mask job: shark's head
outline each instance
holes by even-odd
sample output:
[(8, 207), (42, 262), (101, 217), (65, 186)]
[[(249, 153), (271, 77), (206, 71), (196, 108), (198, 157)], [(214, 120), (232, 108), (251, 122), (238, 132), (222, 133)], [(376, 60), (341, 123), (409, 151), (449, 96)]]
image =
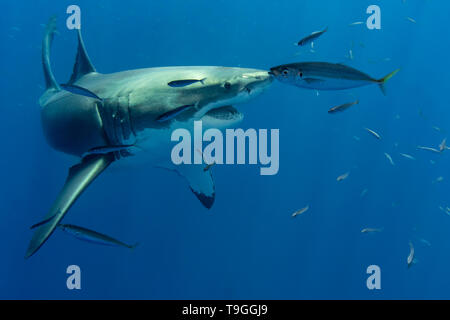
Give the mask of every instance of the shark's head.
[[(266, 71), (254, 69), (219, 67), (170, 67), (168, 68), (157, 68), (150, 70), (134, 88), (139, 87), (140, 89), (134, 90), (130, 97), (130, 105), (134, 106), (132, 111), (133, 117), (133, 126), (137, 131), (151, 127), (166, 126), (174, 122), (182, 123), (200, 119), (206, 115), (210, 117), (220, 117), (223, 123), (230, 120), (242, 119), (242, 115), (228, 106), (235, 106), (251, 99), (262, 93), (273, 82), (273, 77)], [(164, 121), (160, 121), (163, 117)]]

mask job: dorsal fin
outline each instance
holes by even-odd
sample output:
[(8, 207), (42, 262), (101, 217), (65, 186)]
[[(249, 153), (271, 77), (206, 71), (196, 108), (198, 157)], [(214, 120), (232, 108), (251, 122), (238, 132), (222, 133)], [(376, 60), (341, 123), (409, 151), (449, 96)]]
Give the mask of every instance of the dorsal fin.
[(68, 84), (72, 84), (76, 81), (83, 76), (92, 72), (96, 72), (95, 68), (91, 62), (87, 54), (81, 34), (80, 28), (78, 31), (78, 46), (76, 58), (71, 77)]
[(53, 89), (60, 90), (59, 86), (56, 81), (52, 72), (50, 64), (50, 51), (53, 39), (53, 37), (56, 32), (56, 16), (52, 16), (49, 20), (46, 26), (44, 37), (42, 43), (42, 60), (44, 75), (45, 79), (46, 89)]

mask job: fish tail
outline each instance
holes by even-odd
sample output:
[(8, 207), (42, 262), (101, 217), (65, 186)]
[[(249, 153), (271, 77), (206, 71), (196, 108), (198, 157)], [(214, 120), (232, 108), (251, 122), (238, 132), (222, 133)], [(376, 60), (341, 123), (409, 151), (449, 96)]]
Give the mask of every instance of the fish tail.
[(400, 69), (397, 69), (395, 70), (384, 77), (380, 79), (376, 80), (379, 86), (381, 91), (382, 91), (383, 95), (386, 95), (385, 83), (397, 73)]

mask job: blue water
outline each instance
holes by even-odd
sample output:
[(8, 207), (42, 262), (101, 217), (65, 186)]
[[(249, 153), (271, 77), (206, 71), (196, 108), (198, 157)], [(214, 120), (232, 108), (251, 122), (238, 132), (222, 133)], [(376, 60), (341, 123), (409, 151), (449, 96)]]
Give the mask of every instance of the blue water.
[[(28, 227), (42, 219), (62, 186), (73, 160), (50, 148), (43, 137), (38, 100), (44, 88), (40, 48), (45, 23), (52, 14), (57, 14), (59, 34), (55, 38), (51, 56), (54, 73), (60, 83), (70, 78), (76, 50), (76, 33), (65, 28), (66, 9), (73, 1), (22, 1), (2, 1), (3, 14), (0, 23), (1, 50), (0, 69), (2, 124), (0, 128), (2, 140), (0, 206), (0, 299), (23, 299), (343, 299), (450, 298), (450, 218), (438, 206), (449, 206), (450, 151), (437, 154), (415, 149), (417, 145), (436, 147), (450, 131), (448, 60), (450, 30), (446, 24), (450, 4), (443, 1), (405, 0), (365, 1), (178, 1), (76, 1), (81, 8), (84, 40), (90, 57), (98, 71), (104, 73), (144, 67), (186, 65), (218, 65), (267, 69), (278, 64), (313, 60), (345, 63), (379, 78), (399, 67), (401, 71), (387, 84), (387, 97), (375, 85), (344, 91), (316, 92), (276, 82), (262, 95), (239, 107), (246, 117), (240, 128), (278, 128), (280, 132), (280, 170), (276, 176), (259, 176), (259, 165), (215, 166), (216, 200), (211, 210), (206, 210), (192, 194), (184, 180), (175, 174), (152, 168), (106, 172), (96, 180), (75, 204), (63, 220), (109, 234), (127, 242), (141, 242), (135, 250), (107, 247), (82, 242), (58, 230), (32, 258), (23, 258), (32, 234)], [(364, 25), (349, 26), (351, 22), (367, 20), (366, 7), (375, 3), (381, 7), (381, 30), (370, 30)], [(330, 28), (314, 45), (315, 52), (292, 45), (300, 38), (326, 26)], [(81, 267), (81, 290), (68, 290), (66, 268), (73, 263)], [(366, 268), (373, 263), (381, 268), (381, 290), (368, 290)], [(340, 114), (327, 114), (329, 107), (360, 99), (360, 104)], [(414, 244), (417, 263), (408, 269), (409, 240)], [(361, 228), (384, 228), (379, 234), (361, 234)], [(309, 211), (293, 219), (290, 214), (308, 204)], [(365, 126), (376, 131), (383, 137), (379, 141), (365, 131)], [(349, 171), (349, 178), (338, 183), (336, 177)], [(395, 167), (384, 156), (385, 151), (393, 157)], [(413, 155), (417, 160), (405, 159), (400, 152)], [(428, 240), (432, 246), (425, 245), (420, 239)], [(351, 48), (354, 60), (347, 58)], [(440, 175), (445, 180), (434, 182)]]

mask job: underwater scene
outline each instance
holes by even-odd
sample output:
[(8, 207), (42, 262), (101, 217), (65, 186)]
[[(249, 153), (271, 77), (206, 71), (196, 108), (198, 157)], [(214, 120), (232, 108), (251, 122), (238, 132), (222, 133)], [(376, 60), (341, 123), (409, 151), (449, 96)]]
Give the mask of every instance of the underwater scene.
[(276, 300), (347, 299), (450, 299), (450, 287), (450, 154), (449, 63), (450, 35), (447, 19), (450, 3), (432, 0), (348, 0), (258, 1), (156, 0), (42, 1), (2, 1), (1, 97), (3, 150), (0, 201), (0, 299), (88, 299), (213, 300), (272, 299)]

